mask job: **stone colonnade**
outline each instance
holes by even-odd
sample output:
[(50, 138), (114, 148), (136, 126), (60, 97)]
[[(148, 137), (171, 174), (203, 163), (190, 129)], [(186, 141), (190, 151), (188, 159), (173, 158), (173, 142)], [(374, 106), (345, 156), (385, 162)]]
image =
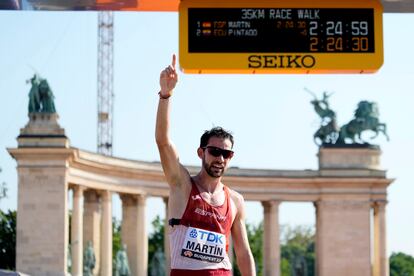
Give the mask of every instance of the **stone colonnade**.
[[(112, 214), (111, 210), (112, 206), (112, 193), (109, 191), (98, 191), (90, 189), (86, 189), (82, 186), (72, 185), (73, 195), (73, 204), (71, 229), (72, 275), (83, 275), (83, 254), (88, 242), (91, 242), (95, 253), (96, 263), (93, 272), (94, 275), (112, 275), (113, 268), (112, 265)], [(121, 240), (127, 247), (127, 252), (130, 269), (132, 275), (147, 275), (148, 251), (147, 233), (145, 225), (146, 197), (141, 195), (121, 194), (123, 212)]]
[[(133, 275), (147, 275), (147, 235), (145, 227), (146, 198), (151, 196), (164, 198), (167, 203), (168, 189), (159, 163), (135, 161), (104, 156), (70, 147), (63, 130), (57, 125), (57, 117), (32, 114), (31, 119), (18, 138), (18, 148), (7, 149), (17, 162), (18, 186), (16, 261), (17, 270), (32, 275), (67, 275), (68, 238), (68, 190), (73, 188), (73, 207), (71, 231), (73, 275), (82, 275), (82, 255), (87, 241), (91, 241), (97, 257), (95, 274), (112, 275), (112, 193), (120, 193), (123, 209), (122, 238), (127, 247), (130, 265)], [(243, 194), (246, 200), (262, 202), (264, 213), (264, 276), (280, 276), (279, 204), (286, 201), (314, 202), (316, 209), (316, 271), (318, 276), (347, 275), (388, 276), (386, 244), (386, 216), (387, 188), (393, 180), (386, 178), (385, 171), (379, 167), (380, 153), (379, 148), (319, 148), (319, 169), (298, 171), (278, 170), (265, 170), (230, 168), (224, 180), (227, 185)], [(191, 174), (198, 172), (199, 168), (188, 166)], [(371, 213), (375, 214), (371, 225)], [(374, 234), (371, 241), (371, 227)]]
[[(339, 266), (347, 264), (337, 260), (338, 257), (347, 258), (352, 257), (360, 261), (353, 263), (354, 269), (362, 275), (370, 275), (371, 268), (366, 265), (370, 263), (370, 253), (371, 249), (369, 228), (370, 218), (370, 210), (373, 209), (374, 254), (373, 259), (372, 275), (388, 275), (388, 265), (386, 256), (385, 209), (386, 201), (376, 201), (372, 204), (366, 201), (338, 201), (326, 200), (314, 202), (316, 212), (317, 230), (316, 248), (317, 258), (317, 275), (331, 275), (337, 272)], [(82, 275), (83, 259), (83, 249), (86, 245), (86, 239), (82, 240), (85, 233), (95, 233), (90, 237), (96, 252), (96, 265), (94, 271), (94, 275), (111, 275), (112, 271), (112, 225), (110, 219), (102, 220), (101, 232), (103, 238), (94, 241), (94, 236), (100, 237), (99, 227), (91, 223), (85, 226), (82, 221), (88, 221), (89, 215), (82, 218), (82, 212), (99, 214), (96, 210), (96, 205), (102, 204), (102, 211), (100, 216), (110, 218), (110, 192), (85, 191), (92, 194), (95, 201), (88, 200), (86, 204), (82, 207), (82, 200), (84, 188), (80, 186), (73, 186), (73, 206), (71, 232), (72, 248), (72, 275)], [(121, 194), (123, 212), (122, 223), (122, 242), (126, 244), (130, 267), (132, 275), (147, 275), (148, 252), (147, 235), (145, 227), (146, 197), (141, 195), (131, 195)], [(272, 200), (262, 202), (263, 208), (264, 225), (263, 260), (264, 275), (280, 275), (279, 209), (280, 201)], [(352, 246), (352, 252), (348, 252), (351, 243), (356, 240), (360, 242)], [(165, 266), (167, 276), (169, 271), (169, 261), (167, 258)], [(168, 241), (168, 234), (164, 237), (166, 241), (165, 248), (169, 248)], [(347, 271), (346, 266), (340, 269)], [(167, 204), (167, 198), (163, 201)], [(94, 227), (95, 231), (89, 228)]]

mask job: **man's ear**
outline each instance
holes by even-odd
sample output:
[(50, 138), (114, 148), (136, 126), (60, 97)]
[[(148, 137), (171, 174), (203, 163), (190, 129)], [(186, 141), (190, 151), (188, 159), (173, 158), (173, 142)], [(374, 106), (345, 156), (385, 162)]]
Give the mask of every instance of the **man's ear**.
[(204, 151), (200, 146), (197, 150), (197, 153), (200, 159), (202, 159)]

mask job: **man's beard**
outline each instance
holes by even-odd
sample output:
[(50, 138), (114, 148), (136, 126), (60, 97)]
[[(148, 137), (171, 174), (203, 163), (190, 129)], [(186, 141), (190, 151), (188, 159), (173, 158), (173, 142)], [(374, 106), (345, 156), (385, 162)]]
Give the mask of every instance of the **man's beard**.
[[(214, 178), (218, 178), (222, 176), (224, 174), (225, 168), (220, 165), (218, 164), (220, 163), (213, 163), (209, 164), (203, 160), (203, 166), (208, 175)], [(216, 164), (221, 167), (222, 167), (222, 169), (214, 168), (213, 165), (214, 165)]]

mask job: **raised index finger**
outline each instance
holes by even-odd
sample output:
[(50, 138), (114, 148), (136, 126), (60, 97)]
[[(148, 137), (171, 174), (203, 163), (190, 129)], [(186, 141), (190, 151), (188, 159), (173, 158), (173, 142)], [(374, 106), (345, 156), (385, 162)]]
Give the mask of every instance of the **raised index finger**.
[(175, 71), (176, 60), (176, 56), (177, 55), (173, 54), (172, 61), (172, 66)]

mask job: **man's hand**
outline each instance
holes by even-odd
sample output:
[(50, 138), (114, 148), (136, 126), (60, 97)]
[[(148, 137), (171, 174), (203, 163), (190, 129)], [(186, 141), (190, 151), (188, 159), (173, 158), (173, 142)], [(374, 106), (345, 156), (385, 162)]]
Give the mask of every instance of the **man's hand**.
[(175, 66), (176, 62), (176, 58), (175, 53), (172, 58), (172, 64), (167, 67), (161, 72), (160, 77), (160, 86), (161, 88), (160, 93), (160, 97), (163, 98), (169, 98), (172, 94), (178, 80), (178, 77)]

